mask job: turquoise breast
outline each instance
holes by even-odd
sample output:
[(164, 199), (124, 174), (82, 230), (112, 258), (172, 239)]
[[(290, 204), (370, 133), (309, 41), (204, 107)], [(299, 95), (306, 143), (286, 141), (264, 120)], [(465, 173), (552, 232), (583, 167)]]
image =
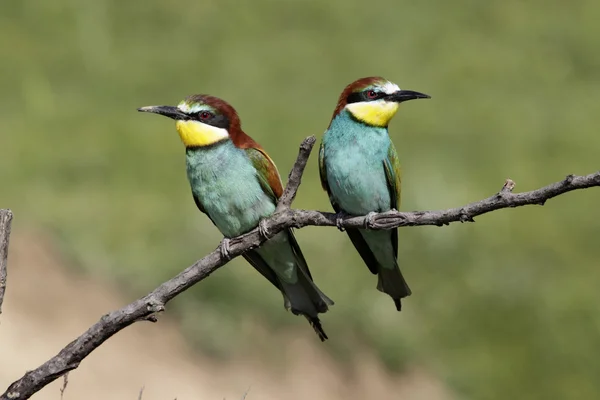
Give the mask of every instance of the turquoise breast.
[(234, 146), (230, 139), (210, 146), (186, 150), (187, 175), (193, 193), (217, 227), (225, 237), (235, 237), (256, 227), (261, 219), (268, 217), (275, 211), (275, 205), (272, 199), (265, 194), (259, 183), (256, 170), (244, 151)]
[(355, 120), (344, 110), (333, 120), (323, 139), (328, 184), (334, 201), (347, 213), (358, 215), (363, 215), (373, 211), (377, 212), (389, 210), (392, 206), (383, 163), (387, 156), (391, 142), (386, 128), (368, 126)]

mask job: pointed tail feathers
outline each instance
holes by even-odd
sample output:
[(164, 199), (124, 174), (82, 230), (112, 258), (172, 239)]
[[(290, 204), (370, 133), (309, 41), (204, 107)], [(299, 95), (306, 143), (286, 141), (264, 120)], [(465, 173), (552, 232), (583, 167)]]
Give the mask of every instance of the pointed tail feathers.
[(292, 284), (281, 281), (281, 285), (286, 298), (289, 299), (290, 306), (292, 313), (299, 315), (303, 315), (309, 322), (319, 337), (322, 342), (328, 338), (323, 329), (317, 314), (327, 312), (329, 307), (335, 303), (321, 292), (311, 279), (299, 269), (297, 274), (298, 280)]
[(403, 298), (411, 295), (411, 291), (399, 268), (396, 264), (393, 268), (389, 268), (379, 267), (377, 288), (378, 290), (387, 294), (392, 298), (398, 311), (401, 311), (401, 298)]
[(300, 271), (298, 271), (298, 280), (293, 284), (282, 281), (281, 282), (282, 289), (290, 303), (291, 309), (294, 314), (303, 314), (313, 316), (317, 316), (318, 313), (324, 313), (328, 311), (330, 305), (335, 303), (325, 295), (317, 288), (315, 284)]
[(310, 325), (311, 325), (321, 341), (323, 342), (329, 338), (323, 329), (320, 321), (318, 317), (312, 317), (305, 315), (304, 316), (308, 321)]

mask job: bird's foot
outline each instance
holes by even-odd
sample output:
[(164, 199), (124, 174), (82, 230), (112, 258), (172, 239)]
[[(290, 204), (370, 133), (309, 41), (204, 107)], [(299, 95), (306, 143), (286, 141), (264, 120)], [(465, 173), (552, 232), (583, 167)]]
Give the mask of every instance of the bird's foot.
[(229, 260), (231, 259), (230, 250), (230, 239), (224, 237), (221, 242), (220, 245), (220, 251), (221, 255), (224, 259)]
[(365, 214), (364, 228), (367, 229), (372, 229), (374, 225), (373, 217), (378, 213), (374, 212), (369, 212), (366, 216)]
[(336, 214), (336, 225), (337, 229), (341, 232), (345, 232), (345, 228), (343, 226), (343, 220), (344, 218), (349, 216), (350, 215), (343, 211), (341, 211)]
[(268, 229), (267, 227), (267, 223), (265, 219), (263, 219), (259, 221), (258, 228), (259, 234), (266, 240), (268, 240), (270, 238), (270, 234)]

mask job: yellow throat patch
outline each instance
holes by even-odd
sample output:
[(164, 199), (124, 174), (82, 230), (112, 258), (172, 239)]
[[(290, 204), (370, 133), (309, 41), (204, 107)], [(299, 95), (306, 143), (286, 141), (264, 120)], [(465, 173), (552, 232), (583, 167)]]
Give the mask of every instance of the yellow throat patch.
[(371, 102), (359, 102), (346, 105), (346, 107), (353, 116), (359, 120), (371, 126), (384, 127), (388, 126), (389, 123), (398, 110), (399, 104), (395, 102), (377, 101)]
[(176, 128), (179, 134), (181, 140), (186, 147), (198, 147), (207, 146), (215, 143), (228, 137), (229, 135), (226, 129), (216, 127), (193, 120), (178, 120), (176, 123)]

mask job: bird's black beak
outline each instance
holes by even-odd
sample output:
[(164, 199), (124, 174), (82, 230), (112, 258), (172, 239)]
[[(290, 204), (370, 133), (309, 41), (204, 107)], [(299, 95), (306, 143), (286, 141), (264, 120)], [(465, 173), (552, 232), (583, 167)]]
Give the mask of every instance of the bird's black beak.
[(146, 112), (159, 114), (170, 118), (176, 120), (188, 120), (189, 116), (181, 111), (179, 108), (172, 106), (147, 106), (136, 109), (141, 112)]
[(394, 93), (393, 93), (386, 97), (386, 101), (391, 101), (399, 103), (410, 100), (419, 99), (426, 99), (431, 98), (429, 95), (422, 93), (410, 90), (400, 90)]

